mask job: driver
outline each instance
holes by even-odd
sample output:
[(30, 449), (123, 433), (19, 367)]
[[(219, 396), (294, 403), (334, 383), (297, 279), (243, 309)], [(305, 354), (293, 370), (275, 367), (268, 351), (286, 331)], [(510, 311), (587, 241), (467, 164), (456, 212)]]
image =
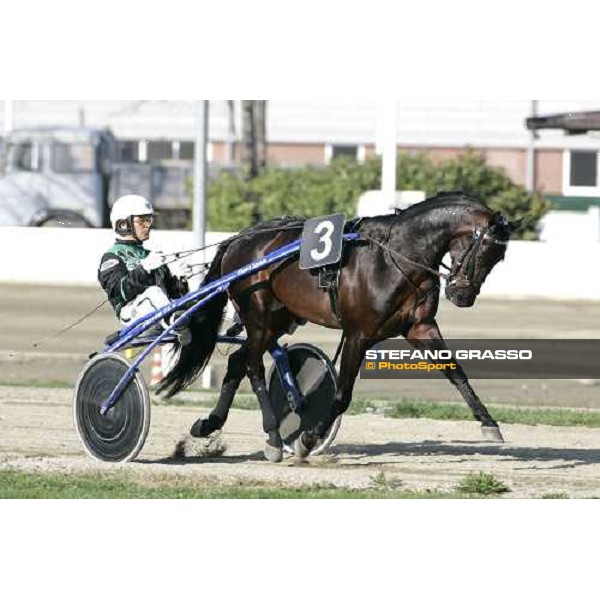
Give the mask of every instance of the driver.
[[(126, 325), (167, 305), (174, 299), (181, 297), (189, 291), (187, 279), (192, 275), (192, 267), (184, 261), (180, 261), (169, 268), (166, 264), (167, 258), (162, 251), (150, 251), (144, 248), (143, 243), (149, 238), (154, 216), (154, 210), (150, 202), (141, 195), (127, 195), (119, 198), (113, 205), (110, 216), (111, 224), (116, 236), (116, 241), (102, 257), (98, 272), (98, 279), (122, 325)], [(191, 340), (191, 332), (184, 326), (175, 331), (181, 345), (188, 345)], [(181, 310), (168, 317), (171, 321), (181, 315)], [(161, 327), (166, 328), (167, 324), (161, 320)]]

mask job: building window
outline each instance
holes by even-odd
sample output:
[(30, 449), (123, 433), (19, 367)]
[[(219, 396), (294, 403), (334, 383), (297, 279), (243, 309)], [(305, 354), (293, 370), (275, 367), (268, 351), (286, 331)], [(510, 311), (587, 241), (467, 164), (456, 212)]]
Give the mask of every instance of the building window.
[(597, 169), (598, 155), (594, 152), (572, 151), (571, 155), (570, 186), (585, 186), (592, 187), (597, 185)]
[(348, 144), (329, 144), (325, 146), (325, 161), (327, 165), (334, 159), (343, 157), (360, 162), (364, 162), (365, 158), (365, 149), (364, 145)]
[(358, 153), (358, 146), (354, 145), (332, 145), (332, 159), (343, 157), (350, 158), (356, 161)]
[(172, 142), (168, 140), (153, 140), (147, 142), (147, 160), (150, 161), (173, 159), (173, 151)]
[(600, 196), (600, 182), (599, 155), (598, 151), (590, 150), (573, 150), (564, 152), (564, 177), (563, 192), (565, 195), (594, 196)]
[(174, 159), (179, 160), (189, 161), (193, 160), (194, 152), (194, 143), (187, 141), (155, 140), (118, 140), (117, 145), (118, 161), (123, 162), (141, 162), (170, 160)]
[(194, 156), (194, 142), (180, 141), (179, 158), (182, 160), (193, 160)]

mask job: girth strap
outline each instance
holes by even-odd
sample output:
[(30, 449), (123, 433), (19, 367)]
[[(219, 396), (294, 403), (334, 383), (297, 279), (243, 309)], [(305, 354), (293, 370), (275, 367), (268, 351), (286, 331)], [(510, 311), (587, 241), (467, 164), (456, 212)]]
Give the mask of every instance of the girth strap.
[(318, 273), (318, 282), (319, 288), (327, 290), (329, 298), (331, 310), (339, 324), (340, 318), (338, 296), (338, 292), (340, 272), (341, 265), (338, 263), (333, 265), (328, 265), (320, 269)]

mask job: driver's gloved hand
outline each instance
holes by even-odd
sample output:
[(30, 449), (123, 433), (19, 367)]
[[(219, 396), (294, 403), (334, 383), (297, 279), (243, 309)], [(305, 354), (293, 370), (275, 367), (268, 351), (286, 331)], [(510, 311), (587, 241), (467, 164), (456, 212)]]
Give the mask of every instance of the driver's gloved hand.
[(170, 266), (172, 274), (176, 277), (183, 280), (187, 280), (193, 276), (194, 272), (193, 266), (184, 260), (181, 260), (176, 263)]
[(167, 258), (162, 251), (152, 251), (148, 256), (140, 261), (140, 264), (145, 271), (149, 273), (157, 269), (165, 263)]

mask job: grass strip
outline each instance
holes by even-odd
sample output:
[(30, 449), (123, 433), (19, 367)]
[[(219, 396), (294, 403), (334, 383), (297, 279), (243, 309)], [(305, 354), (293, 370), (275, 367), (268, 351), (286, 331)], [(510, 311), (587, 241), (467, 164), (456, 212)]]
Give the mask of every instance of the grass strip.
[(22, 380), (18, 381), (4, 380), (0, 380), (0, 387), (32, 388), (49, 389), (72, 389), (74, 385), (74, 381), (70, 382), (59, 380)]
[[(493, 417), (500, 423), (536, 425), (600, 427), (600, 411), (590, 411), (567, 409), (551, 409), (517, 408), (498, 405), (489, 405), (488, 407)], [(441, 420), (473, 420), (472, 414), (468, 408), (459, 404), (430, 402), (408, 399), (393, 402), (389, 402), (383, 407), (384, 415), (393, 418), (425, 418)]]
[(277, 488), (260, 484), (228, 485), (204, 483), (140, 483), (126, 478), (103, 474), (83, 475), (69, 474), (65, 475), (30, 473), (10, 470), (0, 471), (0, 498), (7, 499), (184, 499), (432, 499), (439, 498), (448, 499), (481, 498), (485, 496), (457, 492), (447, 493), (434, 490), (423, 492), (417, 492), (409, 490), (396, 490), (393, 486), (375, 485), (371, 488), (356, 490), (331, 486), (285, 487)]

